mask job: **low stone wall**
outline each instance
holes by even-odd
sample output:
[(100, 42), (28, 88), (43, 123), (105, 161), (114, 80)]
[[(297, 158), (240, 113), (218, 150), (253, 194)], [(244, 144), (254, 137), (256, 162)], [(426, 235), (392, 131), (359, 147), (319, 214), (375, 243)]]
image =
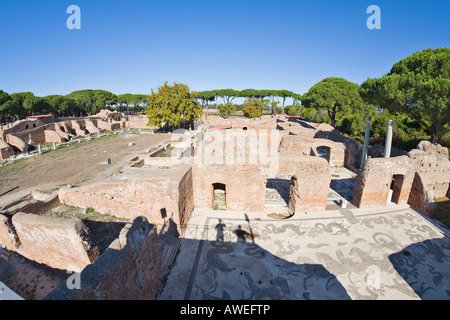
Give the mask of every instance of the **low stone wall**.
[(59, 286), (47, 295), (43, 300), (144, 300), (155, 299), (163, 277), (163, 273), (161, 265), (161, 256), (158, 238), (155, 225), (150, 225), (145, 217), (137, 217), (123, 228), (120, 235), (96, 261), (82, 270), (79, 281), (80, 287), (76, 288), (69, 287), (66, 281), (61, 282)]
[[(179, 233), (182, 233), (181, 219), (183, 220), (182, 216), (186, 210), (190, 205), (180, 205), (180, 192), (191, 197), (189, 189), (192, 183), (191, 172), (187, 177), (186, 175), (190, 170), (190, 166), (180, 166), (173, 170), (156, 169), (146, 168), (126, 168), (126, 172), (130, 175), (129, 179), (114, 180), (110, 180), (93, 183), (85, 186), (74, 188), (61, 188), (58, 193), (60, 201), (65, 204), (76, 206), (84, 208), (91, 207), (101, 213), (108, 213), (121, 218), (134, 218), (138, 216), (143, 216), (149, 220), (152, 224), (164, 224), (166, 219), (173, 213), (173, 217), (174, 221), (177, 225)], [(166, 217), (161, 213), (166, 212)], [(187, 209), (187, 213), (192, 210)]]
[(99, 182), (76, 188), (60, 188), (59, 193), (60, 201), (65, 204), (82, 207), (83, 208), (91, 207), (98, 212), (111, 214), (118, 217), (125, 218), (134, 218), (138, 216), (143, 216), (153, 223), (158, 224), (163, 224), (164, 220), (161, 216), (160, 210), (164, 207), (169, 214), (178, 212), (178, 199), (176, 186), (166, 179), (154, 179), (132, 180), (124, 180)]
[(131, 129), (134, 128), (147, 128), (148, 121), (148, 117), (145, 115), (129, 115), (127, 116), (126, 127)]
[(98, 120), (97, 123), (99, 129), (104, 130), (110, 131), (117, 130), (121, 128), (121, 122), (107, 122), (102, 120)]
[(26, 257), (39, 263), (43, 263), (55, 268), (79, 272), (87, 265), (96, 260), (98, 256), (98, 249), (92, 245), (88, 230), (82, 221), (76, 218), (70, 219), (42, 216), (18, 212), (12, 218), (12, 223), (22, 246), (26, 253)]

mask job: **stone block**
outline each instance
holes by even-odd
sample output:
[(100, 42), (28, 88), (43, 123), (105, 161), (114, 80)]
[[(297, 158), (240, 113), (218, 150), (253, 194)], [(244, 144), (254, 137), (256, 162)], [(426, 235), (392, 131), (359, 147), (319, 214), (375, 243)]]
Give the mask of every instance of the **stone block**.
[(13, 215), (12, 222), (21, 244), (28, 258), (37, 262), (42, 263), (54, 268), (79, 272), (85, 267), (97, 259), (98, 255), (98, 250), (91, 242), (88, 229), (81, 220), (74, 218), (70, 219), (35, 215), (20, 212)]

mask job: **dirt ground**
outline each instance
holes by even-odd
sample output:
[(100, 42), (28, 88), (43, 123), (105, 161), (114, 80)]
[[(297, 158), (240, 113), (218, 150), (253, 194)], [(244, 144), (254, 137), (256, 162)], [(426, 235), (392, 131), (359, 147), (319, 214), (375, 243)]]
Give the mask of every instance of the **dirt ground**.
[(53, 269), (43, 264), (39, 264), (24, 257), (17, 253), (5, 250), (3, 250), (5, 254), (0, 259), (0, 271), (8, 269), (8, 272), (2, 276), (0, 272), (0, 280), (13, 291), (26, 300), (42, 300), (47, 294), (58, 286), (60, 282), (70, 277), (72, 275), (65, 270)]
[[(0, 206), (11, 199), (18, 197), (18, 192), (26, 196), (32, 189), (46, 192), (51, 192), (59, 187), (69, 185), (78, 185), (98, 179), (105, 178), (117, 172), (119, 168), (126, 165), (127, 156), (136, 155), (169, 138), (168, 134), (139, 134), (114, 134), (64, 147), (39, 155), (35, 155), (16, 161), (12, 164), (0, 167)], [(111, 166), (99, 164), (111, 158)], [(134, 145), (128, 146), (131, 141)]]
[[(0, 208), (11, 200), (26, 196), (30, 191), (35, 190), (50, 193), (60, 187), (68, 185), (79, 185), (108, 177), (118, 172), (120, 168), (126, 166), (129, 159), (158, 145), (164, 141), (169, 139), (171, 135), (161, 134), (119, 134), (102, 137), (75, 144), (39, 155), (35, 155), (16, 161), (12, 164), (0, 167)], [(41, 300), (62, 281), (72, 276), (64, 270), (54, 269), (27, 259), (17, 253), (0, 248), (0, 280), (11, 289), (26, 300)], [(112, 223), (102, 225), (94, 221), (88, 227), (98, 229), (93, 233), (110, 232)], [(121, 224), (113, 225), (115, 234)], [(111, 158), (111, 165), (102, 164)], [(103, 249), (108, 246), (104, 244)], [(86, 221), (88, 224), (92, 221)]]

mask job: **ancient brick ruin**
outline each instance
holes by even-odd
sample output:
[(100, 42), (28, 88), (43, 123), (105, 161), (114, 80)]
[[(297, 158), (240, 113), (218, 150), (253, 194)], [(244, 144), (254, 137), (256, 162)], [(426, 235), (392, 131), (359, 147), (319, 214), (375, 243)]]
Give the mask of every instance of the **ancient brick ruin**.
[(124, 114), (107, 110), (102, 110), (97, 114), (92, 116), (79, 118), (71, 117), (58, 118), (51, 115), (35, 116), (31, 116), (26, 119), (17, 121), (0, 127), (0, 159), (5, 159), (17, 153), (25, 151), (29, 151), (31, 144), (39, 144), (47, 142), (63, 143), (79, 137), (83, 137), (89, 134), (96, 134), (100, 132), (117, 130), (121, 128), (145, 128), (148, 120), (145, 116), (125, 116)]
[[(327, 125), (314, 123), (294, 117), (278, 116), (266, 116), (256, 119), (225, 119), (209, 116), (196, 131), (174, 133), (170, 142), (165, 143), (152, 150), (129, 159), (128, 164), (117, 176), (74, 188), (64, 187), (52, 195), (32, 194), (26, 199), (20, 199), (0, 209), (0, 243), (3, 247), (55, 268), (81, 272), (81, 277), (89, 283), (87, 290), (68, 290), (63, 284), (48, 295), (48, 299), (154, 299), (164, 274), (157, 230), (170, 221), (181, 236), (192, 212), (196, 209), (242, 211), (251, 216), (252, 212), (275, 212), (276, 206), (270, 206), (270, 192), (276, 189), (281, 195), (283, 217), (329, 210), (346, 201), (330, 206), (328, 198), (334, 168), (342, 168), (356, 175), (353, 196), (348, 202), (359, 208), (383, 207), (394, 204), (408, 204), (428, 215), (432, 215), (435, 199), (449, 194), (450, 166), (447, 149), (427, 142), (421, 143), (407, 154), (385, 158), (372, 155), (361, 169), (362, 145)], [(34, 141), (61, 141), (96, 130), (140, 127), (147, 121), (141, 116), (135, 119), (125, 118), (119, 114), (105, 112), (98, 118), (56, 121), (24, 120), (0, 131), (4, 148), (6, 143), (20, 149), (29, 137)], [(100, 212), (129, 220), (119, 237), (101, 254), (90, 236), (90, 231), (81, 220), (39, 216), (39, 213), (57, 204), (62, 204), (91, 209)]]

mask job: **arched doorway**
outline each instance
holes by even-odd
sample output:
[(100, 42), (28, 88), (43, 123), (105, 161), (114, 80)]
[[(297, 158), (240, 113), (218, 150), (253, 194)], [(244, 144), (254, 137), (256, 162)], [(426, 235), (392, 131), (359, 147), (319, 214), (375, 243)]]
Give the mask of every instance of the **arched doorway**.
[(316, 149), (318, 156), (325, 159), (330, 163), (331, 157), (331, 148), (326, 146), (320, 146), (316, 148)]

